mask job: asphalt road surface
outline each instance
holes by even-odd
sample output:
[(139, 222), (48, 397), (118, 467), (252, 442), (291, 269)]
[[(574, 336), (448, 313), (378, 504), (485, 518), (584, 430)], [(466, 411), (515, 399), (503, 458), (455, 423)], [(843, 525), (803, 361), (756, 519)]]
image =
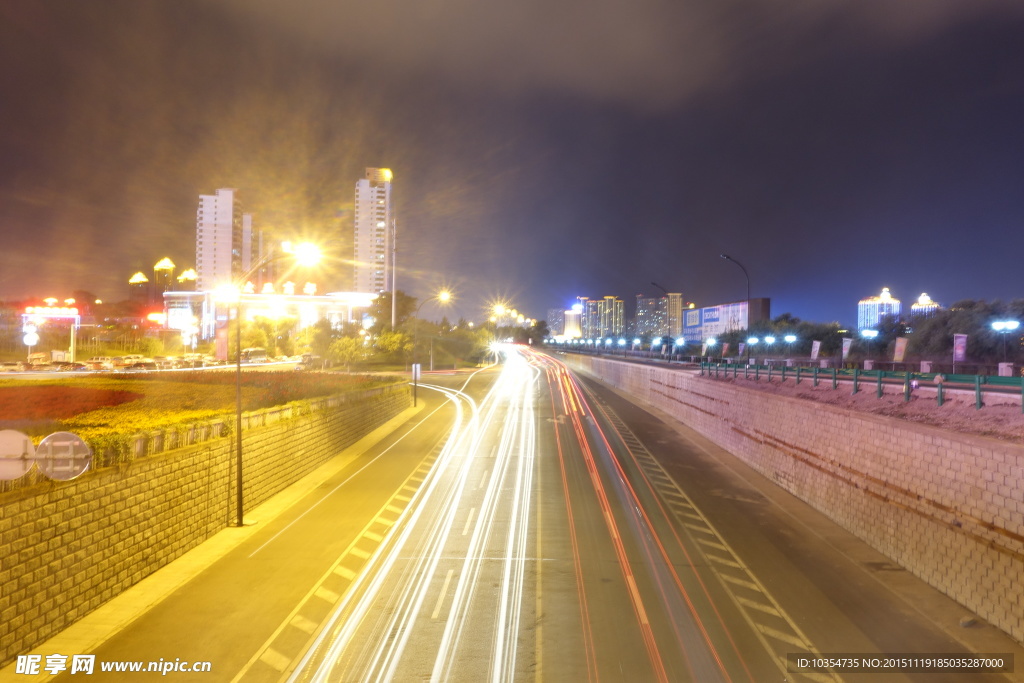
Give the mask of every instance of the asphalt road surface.
[[(835, 673), (789, 670), (788, 655), (1015, 652), (1021, 662), (1019, 647), (989, 626), (959, 627), (964, 611), (693, 433), (570, 373), (557, 359), (525, 349), (508, 348), (501, 366), (468, 375), (430, 376), (420, 387), (421, 409), (373, 446), (346, 461), (283, 512), (256, 524), (245, 539), (91, 650), (99, 661), (210, 662), (210, 673), (169, 672), (166, 680), (227, 681), (970, 681), (1021, 680), (996, 674), (944, 673)], [(106, 680), (144, 679), (155, 674), (97, 673)]]

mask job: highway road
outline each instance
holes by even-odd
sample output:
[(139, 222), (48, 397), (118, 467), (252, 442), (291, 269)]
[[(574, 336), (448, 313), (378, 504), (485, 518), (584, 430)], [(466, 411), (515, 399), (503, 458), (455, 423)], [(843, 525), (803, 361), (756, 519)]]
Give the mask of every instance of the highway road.
[[(420, 387), (423, 408), (399, 428), (338, 470), (287, 511), (264, 523), (249, 538), (94, 649), (101, 660), (212, 661), (215, 674), (168, 674), (168, 680), (302, 681), (806, 681), (869, 680), (863, 675), (787, 671), (787, 655), (794, 653), (945, 653), (1021, 651), (991, 628), (957, 629), (964, 611), (699, 437), (573, 375), (555, 358), (523, 348), (507, 347), (502, 366), (467, 376), (428, 377)], [(1010, 680), (996, 674), (932, 673), (928, 681)], [(870, 674), (870, 681), (922, 681), (921, 674)]]

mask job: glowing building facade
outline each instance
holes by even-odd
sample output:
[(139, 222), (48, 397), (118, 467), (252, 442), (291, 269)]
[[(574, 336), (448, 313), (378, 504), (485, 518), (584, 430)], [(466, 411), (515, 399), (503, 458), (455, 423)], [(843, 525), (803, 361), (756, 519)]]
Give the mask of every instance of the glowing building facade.
[(928, 294), (922, 293), (916, 302), (911, 305), (911, 316), (916, 317), (926, 318), (935, 314), (941, 307), (940, 303), (933, 301)]
[(901, 301), (891, 296), (889, 288), (883, 288), (879, 296), (864, 298), (858, 304), (858, 330), (875, 328), (885, 316), (899, 316), (901, 312)]

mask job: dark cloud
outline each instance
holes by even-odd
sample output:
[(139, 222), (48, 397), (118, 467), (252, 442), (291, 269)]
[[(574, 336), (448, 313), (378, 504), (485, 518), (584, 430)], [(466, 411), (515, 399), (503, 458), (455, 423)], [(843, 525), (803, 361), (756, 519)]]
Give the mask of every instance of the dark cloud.
[(760, 77), (817, 57), (816, 50), (836, 42), (875, 43), (880, 49), (929, 39), (950, 25), (993, 13), (1020, 17), (1024, 9), (1016, 0), (984, 0), (968, 3), (956, 0), (915, 3), (868, 0), (857, 2), (718, 0), (526, 0), (498, 4), (476, 0), (384, 1), (370, 3), (300, 0), (283, 5), (273, 0), (220, 0), (232, 13), (290, 33), (302, 43), (327, 54), (360, 63), (371, 72), (441, 78), (464, 87), (494, 91), (514, 96), (544, 91), (573, 94), (645, 109), (677, 105), (695, 94), (727, 88), (743, 80)]

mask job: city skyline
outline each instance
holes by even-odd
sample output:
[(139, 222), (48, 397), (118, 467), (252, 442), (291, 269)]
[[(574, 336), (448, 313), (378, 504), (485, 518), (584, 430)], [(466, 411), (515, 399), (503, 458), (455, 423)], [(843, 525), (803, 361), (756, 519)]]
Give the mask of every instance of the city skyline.
[[(126, 276), (165, 256), (189, 264), (196, 195), (235, 186), (267, 238), (330, 240), (355, 220), (351, 183), (369, 167), (391, 167), (402, 180), (396, 208), (402, 219), (396, 288), (424, 299), (442, 283), (457, 291), (464, 316), (473, 317), (488, 301), (509, 300), (538, 318), (560, 297), (657, 295), (652, 280), (702, 305), (744, 299), (747, 282), (718, 255), (726, 251), (746, 266), (752, 297), (771, 297), (773, 312), (854, 325), (854, 302), (883, 285), (907, 295), (927, 292), (947, 305), (961, 299), (1010, 300), (1023, 296), (1012, 274), (1024, 245), (1020, 169), (1024, 9), (1014, 1), (936, 2), (911, 14), (886, 2), (843, 2), (814, 10), (795, 3), (767, 8), (751, 3), (735, 16), (641, 1), (625, 23), (610, 7), (586, 5), (555, 18), (536, 2), (462, 17), (460, 1), (444, 0), (430, 17), (413, 8), (384, 8), (372, 17), (345, 5), (289, 11), (229, 1), (142, 7), (118, 0), (90, 9), (62, 1), (32, 8), (16, 3), (0, 9), (1, 78), (8, 96), (0, 110), (0, 297), (9, 299), (83, 290), (116, 299)], [(454, 32), (454, 16), (472, 23)]]

